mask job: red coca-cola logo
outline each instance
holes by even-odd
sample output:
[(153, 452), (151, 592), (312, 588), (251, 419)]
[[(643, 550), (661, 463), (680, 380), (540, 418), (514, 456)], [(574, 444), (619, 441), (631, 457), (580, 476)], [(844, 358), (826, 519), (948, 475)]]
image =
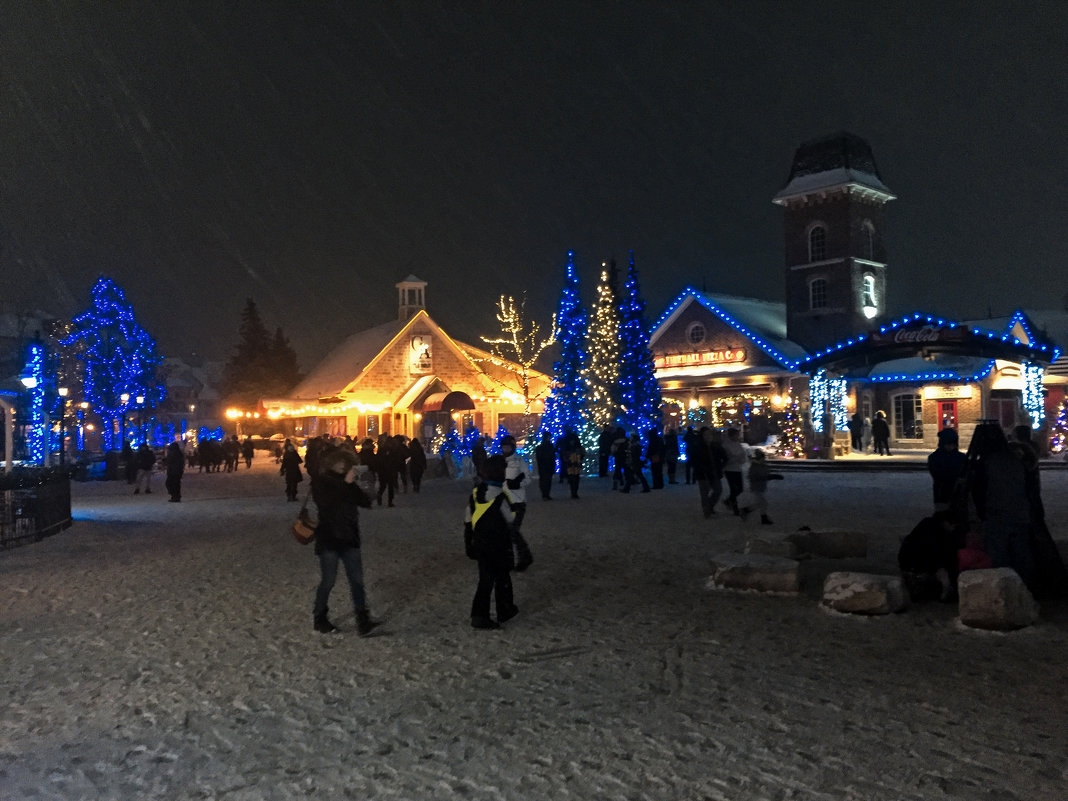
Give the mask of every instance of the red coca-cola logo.
[(906, 329), (900, 329), (895, 332), (893, 338), (895, 343), (926, 343), (938, 341), (941, 337), (942, 329), (927, 325), (921, 328), (908, 330)]

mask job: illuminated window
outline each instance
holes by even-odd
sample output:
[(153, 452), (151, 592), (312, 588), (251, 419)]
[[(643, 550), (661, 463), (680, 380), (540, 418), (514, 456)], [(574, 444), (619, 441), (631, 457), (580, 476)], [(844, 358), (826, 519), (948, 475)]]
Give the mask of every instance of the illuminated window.
[(878, 312), (878, 305), (876, 301), (875, 282), (875, 277), (871, 274), (865, 274), (862, 279), (861, 302), (862, 310), (865, 316), (869, 319), (875, 317)]
[(702, 323), (696, 322), (690, 325), (687, 331), (687, 336), (688, 340), (691, 345), (699, 345), (706, 339), (706, 330)]
[(809, 231), (809, 261), (813, 262), (821, 261), (827, 258), (826, 237), (826, 229), (821, 225), (816, 225)]
[(894, 396), (893, 401), (894, 431), (896, 439), (923, 439), (922, 406), (921, 395), (913, 393), (904, 393)]
[(809, 285), (810, 299), (810, 309), (821, 309), (827, 307), (827, 281), (822, 278), (816, 278), (811, 281)]

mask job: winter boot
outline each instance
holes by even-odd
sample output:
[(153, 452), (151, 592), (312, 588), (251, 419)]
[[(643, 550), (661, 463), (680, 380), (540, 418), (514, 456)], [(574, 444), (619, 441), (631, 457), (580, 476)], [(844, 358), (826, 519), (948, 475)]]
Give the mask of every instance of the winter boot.
[(371, 634), (374, 629), (380, 625), (382, 621), (372, 619), (368, 610), (361, 610), (357, 612), (357, 632), (360, 637), (365, 637)]
[(329, 621), (325, 612), (323, 614), (315, 616), (314, 621), (314, 630), (319, 633), (327, 634), (336, 632), (337, 628)]
[(499, 624), (495, 621), (488, 617), (480, 616), (472, 616), (471, 621), (471, 626), (476, 629), (491, 630), (500, 628)]

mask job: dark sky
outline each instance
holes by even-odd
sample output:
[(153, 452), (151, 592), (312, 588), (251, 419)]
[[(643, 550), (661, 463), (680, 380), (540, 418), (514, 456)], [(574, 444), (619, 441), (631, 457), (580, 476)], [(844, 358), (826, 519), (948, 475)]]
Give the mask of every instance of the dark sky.
[(547, 319), (559, 296), (568, 249), (575, 250), (585, 296), (592, 301), (599, 263), (634, 250), (651, 319), (686, 285), (774, 300), (783, 298), (781, 211), (770, 200), (785, 182), (798, 143), (846, 128), (870, 141), (884, 181), (897, 196), (888, 211), (890, 309), (969, 317), (1064, 304), (1068, 217), (1065, 66), (1068, 62), (1068, 2), (631, 2), (429, 3), (53, 0), (8, 4), (0, 34), (0, 274), (5, 302), (67, 316), (86, 307), (94, 278), (102, 272), (118, 281), (165, 355), (229, 356), (246, 296), (255, 298), (269, 327), (283, 326), (306, 368), (348, 333), (395, 317), (395, 283), (411, 272), (428, 281), (429, 312), (453, 335), (474, 343), (493, 331), (496, 296), (529, 292), (529, 309)]

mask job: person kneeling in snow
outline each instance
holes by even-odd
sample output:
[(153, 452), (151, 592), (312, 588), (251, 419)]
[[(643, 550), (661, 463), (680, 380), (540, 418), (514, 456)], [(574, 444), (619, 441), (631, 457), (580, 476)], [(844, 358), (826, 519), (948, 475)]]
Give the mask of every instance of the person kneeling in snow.
[[(510, 572), (513, 566), (512, 527), (515, 517), (512, 498), (504, 487), (506, 464), (505, 458), (499, 454), (486, 458), (483, 468), (483, 480), (472, 492), (465, 509), (465, 548), (467, 556), (478, 561), (479, 579), (471, 608), (471, 626), (478, 629), (494, 629), (517, 614), (518, 610), (514, 603)], [(490, 596), (495, 595), (497, 618), (496, 622), (490, 616)]]
[(771, 472), (766, 460), (766, 456), (763, 450), (755, 449), (752, 454), (752, 460), (749, 471), (750, 490), (753, 496), (752, 504), (739, 510), (743, 519), (755, 509), (761, 511), (761, 524), (769, 524), (773, 522), (767, 514), (766, 488), (769, 480), (782, 480), (783, 475)]

